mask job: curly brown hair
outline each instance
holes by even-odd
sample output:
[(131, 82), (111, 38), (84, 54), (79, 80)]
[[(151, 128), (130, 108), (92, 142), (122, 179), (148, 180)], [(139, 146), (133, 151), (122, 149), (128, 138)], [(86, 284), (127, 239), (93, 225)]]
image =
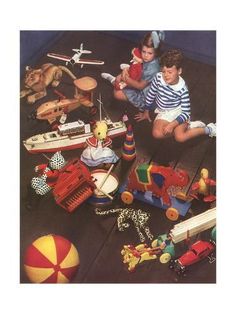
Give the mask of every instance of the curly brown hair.
[(166, 51), (160, 58), (160, 66), (162, 67), (167, 66), (165, 67), (169, 68), (173, 66), (176, 66), (177, 69), (182, 68), (183, 62), (184, 57), (181, 51), (177, 49), (171, 49), (173, 50)]

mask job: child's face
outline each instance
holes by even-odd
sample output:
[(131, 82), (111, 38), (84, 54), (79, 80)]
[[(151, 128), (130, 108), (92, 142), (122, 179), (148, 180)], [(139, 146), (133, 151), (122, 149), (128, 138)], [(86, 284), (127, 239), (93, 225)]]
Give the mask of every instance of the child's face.
[(176, 66), (169, 67), (164, 66), (162, 69), (162, 76), (164, 80), (167, 84), (172, 85), (177, 84), (179, 80), (179, 75), (181, 75), (182, 71), (182, 69), (177, 69)]
[(148, 48), (147, 46), (143, 46), (142, 49), (141, 53), (143, 61), (144, 62), (149, 62), (153, 60), (155, 56), (154, 48)]

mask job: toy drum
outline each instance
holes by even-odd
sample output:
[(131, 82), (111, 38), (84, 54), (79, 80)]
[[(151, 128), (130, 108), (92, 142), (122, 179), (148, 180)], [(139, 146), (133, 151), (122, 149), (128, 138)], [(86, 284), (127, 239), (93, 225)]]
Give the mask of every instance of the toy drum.
[[(119, 183), (118, 179), (116, 175), (112, 173), (110, 173), (101, 188), (102, 192), (98, 189), (95, 189), (92, 196), (89, 198), (88, 202), (97, 206), (100, 205), (108, 205), (112, 203), (112, 199), (107, 196), (110, 195), (113, 198), (118, 189)], [(103, 182), (107, 175), (107, 171), (102, 169), (98, 169), (91, 172), (91, 175), (94, 179), (94, 184), (99, 188)], [(104, 191), (104, 193), (109, 194), (107, 195), (103, 194), (102, 191)]]

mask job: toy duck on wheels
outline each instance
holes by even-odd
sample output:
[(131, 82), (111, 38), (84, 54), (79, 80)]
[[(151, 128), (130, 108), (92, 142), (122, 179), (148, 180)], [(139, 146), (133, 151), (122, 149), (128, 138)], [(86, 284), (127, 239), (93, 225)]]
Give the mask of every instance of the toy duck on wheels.
[(209, 173), (207, 169), (205, 168), (204, 167), (201, 171), (201, 176), (200, 180), (192, 185), (191, 189), (193, 192), (191, 195), (192, 197), (196, 199), (200, 199), (200, 196), (204, 197), (202, 198), (204, 202), (212, 202), (216, 200), (216, 196), (212, 194), (211, 193), (211, 187), (216, 186), (216, 181), (211, 179), (209, 179)]

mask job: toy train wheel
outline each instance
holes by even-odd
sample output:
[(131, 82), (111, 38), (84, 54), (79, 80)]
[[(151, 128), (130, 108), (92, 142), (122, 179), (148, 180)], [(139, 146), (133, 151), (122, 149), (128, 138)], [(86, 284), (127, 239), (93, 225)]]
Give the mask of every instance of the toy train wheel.
[(134, 197), (132, 193), (128, 191), (123, 191), (125, 192), (122, 192), (121, 196), (121, 200), (126, 204), (132, 204)]
[(162, 264), (168, 263), (171, 259), (171, 255), (168, 253), (163, 253), (160, 257), (159, 259)]
[(179, 217), (179, 214), (176, 208), (172, 207), (168, 208), (166, 211), (166, 215), (168, 219), (172, 221), (176, 221)]
[(98, 109), (95, 105), (89, 108), (89, 114), (92, 116), (96, 115), (96, 114), (98, 110)]

